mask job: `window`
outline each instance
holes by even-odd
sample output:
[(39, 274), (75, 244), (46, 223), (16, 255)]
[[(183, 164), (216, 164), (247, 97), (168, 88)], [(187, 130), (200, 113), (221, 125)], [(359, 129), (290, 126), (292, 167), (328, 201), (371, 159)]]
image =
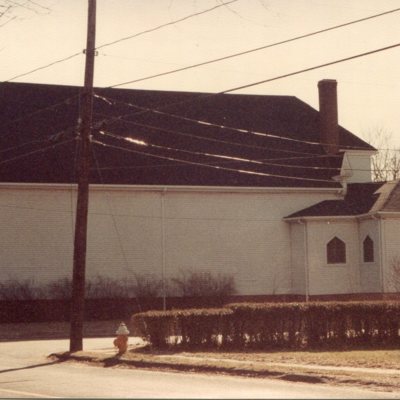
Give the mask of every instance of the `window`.
[(328, 242), (327, 247), (327, 263), (329, 264), (346, 263), (346, 246), (344, 242), (340, 239), (336, 237), (335, 237), (330, 241)]
[(374, 245), (373, 240), (369, 237), (371, 236), (367, 235), (363, 242), (363, 261), (366, 262), (374, 262)]

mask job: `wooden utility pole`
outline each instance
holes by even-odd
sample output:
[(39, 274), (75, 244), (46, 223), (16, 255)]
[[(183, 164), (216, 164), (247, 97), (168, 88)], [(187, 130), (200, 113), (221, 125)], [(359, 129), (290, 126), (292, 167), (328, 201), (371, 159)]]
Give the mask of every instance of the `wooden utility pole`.
[(90, 145), (92, 124), (93, 90), (94, 63), (95, 51), (96, 11), (96, 0), (88, 0), (88, 18), (86, 56), (84, 87), (81, 96), (81, 107), (80, 114), (81, 122), (79, 138), (79, 155), (78, 188), (76, 216), (74, 246), (72, 294), (70, 336), (70, 352), (79, 351), (83, 349), (83, 322), (84, 316), (85, 282), (88, 209), (89, 189), (90, 153)]

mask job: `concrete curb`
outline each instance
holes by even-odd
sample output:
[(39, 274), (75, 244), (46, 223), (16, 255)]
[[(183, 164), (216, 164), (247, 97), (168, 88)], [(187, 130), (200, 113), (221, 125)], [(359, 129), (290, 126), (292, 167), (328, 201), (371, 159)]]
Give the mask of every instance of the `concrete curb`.
[[(325, 369), (320, 370), (318, 365), (310, 366), (312, 365), (271, 363), (269, 368), (260, 365), (256, 362), (242, 362), (238, 360), (232, 360), (232, 367), (216, 365), (206, 365), (207, 361), (227, 361), (222, 359), (201, 359), (201, 358), (181, 356), (186, 362), (180, 362), (175, 359), (180, 357), (178, 356), (168, 362), (162, 355), (152, 355), (153, 360), (135, 359), (125, 358), (109, 351), (105, 352), (98, 352), (96, 351), (92, 353), (88, 352), (69, 353), (71, 352), (55, 353), (50, 355), (51, 359), (56, 359), (60, 361), (71, 361), (91, 363), (105, 368), (120, 365), (135, 368), (156, 370), (174, 372), (186, 372), (220, 374), (235, 376), (262, 378), (270, 378), (294, 382), (329, 384), (373, 386), (386, 390), (391, 390), (399, 388), (389, 383), (378, 382), (373, 379), (361, 379), (356, 376), (348, 376), (345, 372), (356, 372), (361, 373), (357, 367), (353, 371), (351, 367), (329, 367), (329, 370)], [(309, 369), (308, 373), (304, 368)], [(300, 372), (295, 370), (300, 368)], [(204, 364), (200, 363), (204, 360)], [(258, 365), (259, 368), (254, 368)]]
[(328, 376), (321, 377), (307, 374), (264, 369), (260, 370), (236, 367), (232, 368), (221, 366), (182, 363), (176, 362), (138, 360), (127, 359), (117, 355), (109, 356), (101, 356), (80, 354), (66, 352), (51, 354), (49, 357), (64, 361), (72, 360), (73, 361), (93, 363), (105, 367), (112, 367), (118, 365), (124, 365), (137, 368), (163, 370), (168, 371), (187, 372), (210, 373), (251, 377), (266, 377), (285, 380), (294, 382), (315, 383), (326, 383), (333, 380)]

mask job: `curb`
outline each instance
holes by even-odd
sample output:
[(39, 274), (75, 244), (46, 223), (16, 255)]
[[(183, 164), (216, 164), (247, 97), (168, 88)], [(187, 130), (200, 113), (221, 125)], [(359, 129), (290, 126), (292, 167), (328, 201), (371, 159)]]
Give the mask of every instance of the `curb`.
[(47, 357), (61, 361), (59, 362), (69, 361), (84, 362), (105, 368), (120, 365), (134, 368), (172, 372), (183, 372), (202, 373), (217, 374), (255, 378), (270, 378), (293, 382), (325, 384), (336, 384), (348, 386), (358, 385), (371, 387), (374, 386), (379, 390), (392, 391), (399, 388), (397, 385), (389, 384), (372, 380), (361, 380), (356, 377), (348, 377), (337, 375), (332, 371), (325, 371), (320, 375), (314, 371), (309, 373), (298, 372), (292, 370), (295, 366), (288, 366), (290, 371), (280, 370), (278, 365), (272, 370), (265, 368), (259, 370), (248, 368), (243, 368), (236, 366), (232, 368), (214, 365), (206, 365), (175, 362), (169, 362), (158, 360), (143, 360), (127, 359), (115, 354), (111, 356), (103, 354), (99, 355), (78, 354), (68, 352), (54, 353)]
[(124, 365), (137, 368), (148, 369), (153, 369), (169, 371), (186, 372), (211, 373), (237, 376), (256, 377), (267, 377), (285, 380), (293, 382), (316, 383), (326, 383), (330, 380), (328, 376), (320, 377), (304, 374), (290, 373), (277, 371), (273, 371), (265, 369), (259, 371), (242, 368), (233, 368), (205, 365), (199, 365), (179, 363), (171, 363), (160, 361), (133, 360), (121, 358), (117, 355), (109, 357), (99, 357), (87, 355), (72, 354), (68, 352), (62, 353), (54, 353), (49, 355), (50, 358), (55, 358), (61, 361), (73, 361), (93, 363), (105, 367), (112, 367), (118, 365)]

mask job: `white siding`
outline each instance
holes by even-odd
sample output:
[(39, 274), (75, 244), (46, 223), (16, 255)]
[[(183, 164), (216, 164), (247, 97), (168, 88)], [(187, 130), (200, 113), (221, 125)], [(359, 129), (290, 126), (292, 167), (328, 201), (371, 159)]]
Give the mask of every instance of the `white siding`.
[[(363, 220), (359, 222), (359, 232), (360, 254), (360, 270), (361, 292), (367, 293), (380, 292), (381, 290), (380, 262), (381, 258), (379, 230), (379, 222), (376, 220), (367, 219), (369, 220)], [(367, 235), (372, 239), (374, 246), (374, 262), (364, 262), (363, 255), (363, 243)]]
[(383, 269), (384, 292), (390, 292), (397, 291), (400, 289), (395, 285), (393, 277), (393, 263), (400, 263), (400, 218), (389, 218), (387, 219), (382, 219), (381, 222), (382, 235), (384, 246)]
[(348, 165), (348, 171), (351, 175), (346, 181), (350, 183), (354, 183), (371, 182), (372, 178), (371, 171), (371, 154), (367, 153), (367, 154), (361, 152), (353, 151), (346, 151), (345, 153), (347, 157)]
[[(325, 199), (335, 198), (334, 192), (317, 192), (308, 191), (289, 192), (272, 190), (248, 191), (243, 190), (221, 191), (202, 189), (195, 191), (176, 191), (168, 189), (164, 192), (165, 254), (166, 275), (170, 277), (176, 276), (183, 270), (219, 272), (233, 274), (240, 294), (290, 293), (291, 289), (290, 248), (290, 227), (281, 218)], [(74, 202), (69, 189), (29, 189), (8, 187), (0, 189), (0, 238), (2, 245), (0, 278), (34, 279), (44, 283), (59, 277), (71, 276), (72, 267), (73, 217)], [(119, 278), (132, 277), (136, 274), (149, 273), (161, 277), (163, 254), (161, 197), (163, 191), (132, 187), (119, 190), (102, 190), (98, 188), (91, 190), (90, 205), (87, 263), (87, 277), (94, 277), (99, 274)], [(297, 289), (302, 291), (300, 282)]]
[[(309, 276), (309, 295), (329, 294), (352, 293), (359, 292), (360, 287), (359, 276), (359, 252), (358, 229), (357, 223), (353, 220), (337, 222), (339, 221), (308, 221), (308, 254)], [(346, 243), (346, 264), (328, 264), (326, 254), (326, 245), (335, 235)]]
[(291, 247), (292, 269), (292, 294), (306, 294), (306, 275), (305, 270), (306, 266), (305, 253), (305, 234), (306, 224), (292, 223), (290, 224), (291, 230)]

